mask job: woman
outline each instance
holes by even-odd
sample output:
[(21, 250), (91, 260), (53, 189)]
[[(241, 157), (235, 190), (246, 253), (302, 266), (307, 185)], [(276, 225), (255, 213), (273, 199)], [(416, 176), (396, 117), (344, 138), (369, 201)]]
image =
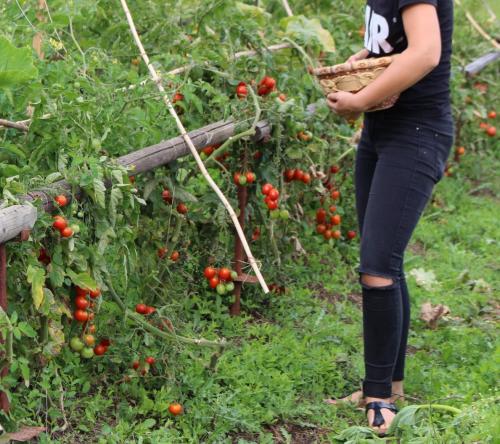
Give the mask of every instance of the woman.
[(368, 0), (366, 10), (365, 48), (348, 60), (353, 61), (366, 58), (398, 54), (384, 73), (371, 84), (357, 94), (343, 92), (333, 93), (328, 96), (328, 104), (334, 112), (344, 116), (364, 112), (394, 94), (402, 93), (393, 108), (385, 110), (365, 113), (363, 133), (357, 151), (355, 178), (356, 184), (356, 204), (361, 236), (360, 266), (359, 270), (363, 296), (363, 315), (365, 374), (362, 394), (366, 407), (369, 425), (382, 434), (386, 432), (396, 414), (395, 399), (403, 394), (404, 365), (410, 314), (409, 298), (403, 270), (403, 255), (412, 233), (436, 183), (441, 179), (453, 140), (453, 124), (451, 114), (449, 85), (453, 12), (453, 0)]

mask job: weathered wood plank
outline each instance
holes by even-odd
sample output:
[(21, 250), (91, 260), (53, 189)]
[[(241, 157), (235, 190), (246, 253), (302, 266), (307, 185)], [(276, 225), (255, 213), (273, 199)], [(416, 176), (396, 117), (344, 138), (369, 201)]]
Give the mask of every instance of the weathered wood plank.
[(35, 224), (37, 217), (37, 209), (30, 205), (15, 205), (0, 210), (0, 245), (18, 236), (21, 231), (31, 229)]
[(471, 77), (478, 73), (482, 70), (488, 65), (500, 58), (500, 51), (494, 51), (480, 57), (467, 65), (464, 70), (467, 76)]

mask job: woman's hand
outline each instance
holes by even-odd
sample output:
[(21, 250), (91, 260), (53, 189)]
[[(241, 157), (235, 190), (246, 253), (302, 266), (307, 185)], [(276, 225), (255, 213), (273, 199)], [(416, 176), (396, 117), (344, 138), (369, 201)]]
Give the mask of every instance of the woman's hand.
[(365, 110), (363, 105), (356, 94), (341, 91), (337, 92), (328, 94), (327, 99), (327, 103), (331, 110), (336, 113), (344, 117), (352, 117), (361, 113)]
[(369, 53), (369, 52), (367, 49), (363, 48), (363, 49), (353, 55), (347, 59), (346, 63), (350, 63), (365, 59), (368, 57)]

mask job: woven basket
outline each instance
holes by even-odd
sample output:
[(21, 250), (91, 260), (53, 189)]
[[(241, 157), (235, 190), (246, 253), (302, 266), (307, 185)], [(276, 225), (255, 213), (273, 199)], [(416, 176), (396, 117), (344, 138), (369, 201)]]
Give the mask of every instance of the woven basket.
[[(327, 67), (316, 68), (312, 72), (317, 78), (325, 94), (341, 91), (357, 93), (372, 82), (383, 73), (393, 60), (392, 57), (383, 57), (381, 58), (371, 58), (349, 63), (345, 63)], [(400, 96), (396, 95), (386, 99), (381, 103), (369, 109), (368, 111), (373, 111), (385, 109), (392, 107)]]

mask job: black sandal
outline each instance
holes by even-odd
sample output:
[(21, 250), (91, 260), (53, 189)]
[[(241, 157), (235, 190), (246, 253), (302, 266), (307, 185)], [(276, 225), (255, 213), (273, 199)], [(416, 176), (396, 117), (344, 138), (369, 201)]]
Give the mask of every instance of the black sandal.
[(367, 414), (369, 410), (374, 410), (375, 413), (373, 423), (370, 425), (373, 427), (378, 427), (384, 424), (385, 420), (381, 412), (381, 409), (387, 409), (397, 415), (398, 411), (395, 404), (382, 401), (378, 401), (376, 402), (371, 402), (365, 405), (365, 411)]

